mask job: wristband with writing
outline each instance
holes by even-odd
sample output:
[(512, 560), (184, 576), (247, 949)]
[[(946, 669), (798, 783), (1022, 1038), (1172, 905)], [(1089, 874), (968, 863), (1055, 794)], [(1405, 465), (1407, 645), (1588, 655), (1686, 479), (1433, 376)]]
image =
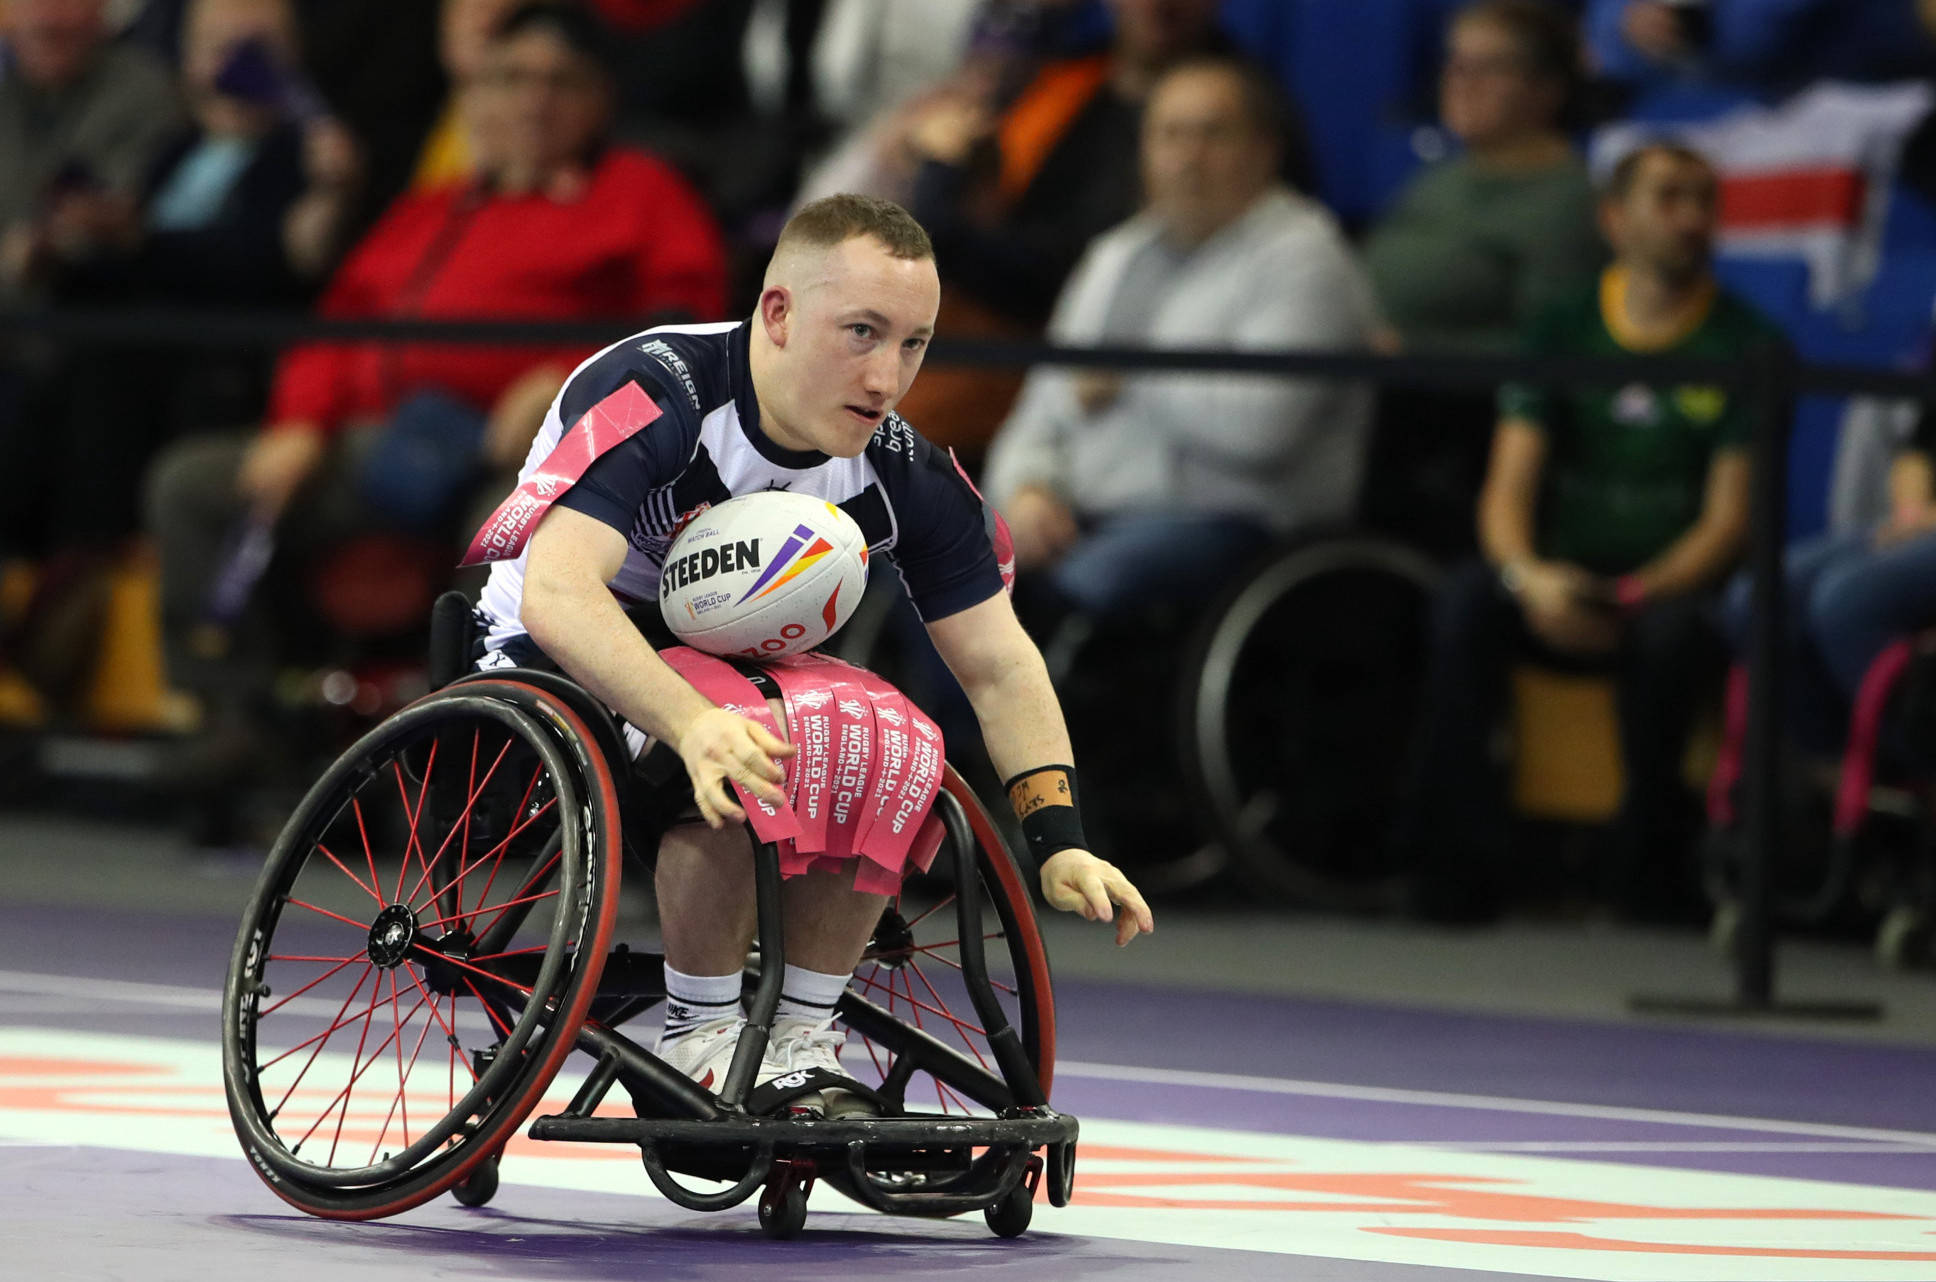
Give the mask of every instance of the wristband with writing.
[(1071, 848), (1088, 849), (1088, 841), (1083, 831), (1079, 809), (1076, 776), (1073, 766), (1049, 765), (1024, 772), (1007, 781), (1005, 787), (1031, 853), (1039, 862), (1062, 850)]

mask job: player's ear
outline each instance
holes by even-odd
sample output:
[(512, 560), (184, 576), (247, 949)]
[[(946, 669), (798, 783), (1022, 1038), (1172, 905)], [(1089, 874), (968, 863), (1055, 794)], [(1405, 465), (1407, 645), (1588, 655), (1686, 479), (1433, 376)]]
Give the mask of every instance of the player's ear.
[(766, 288), (760, 296), (758, 307), (760, 320), (771, 343), (776, 347), (785, 347), (793, 313), (791, 293), (785, 286), (775, 285)]

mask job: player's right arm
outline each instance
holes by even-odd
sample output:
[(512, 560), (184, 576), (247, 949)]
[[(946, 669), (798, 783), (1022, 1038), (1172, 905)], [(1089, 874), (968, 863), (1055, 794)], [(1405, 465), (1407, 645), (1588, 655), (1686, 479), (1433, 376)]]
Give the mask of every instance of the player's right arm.
[(670, 668), (632, 624), (605, 585), (618, 574), (629, 548), (625, 535), (598, 520), (569, 508), (555, 507), (542, 518), (530, 541), (520, 619), (536, 643), (576, 680), (633, 725), (674, 747), (687, 768), (702, 818), (714, 829), (746, 817), (724, 782), (731, 778), (771, 804), (784, 805), (783, 772), (773, 759), (792, 755), (794, 749), (754, 722), (713, 704)]

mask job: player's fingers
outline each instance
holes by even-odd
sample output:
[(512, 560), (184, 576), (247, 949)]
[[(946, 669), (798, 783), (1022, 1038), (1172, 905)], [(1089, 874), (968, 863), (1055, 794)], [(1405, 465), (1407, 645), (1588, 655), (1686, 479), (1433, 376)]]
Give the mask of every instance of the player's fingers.
[(696, 808), (702, 821), (710, 828), (717, 829), (720, 825), (720, 820), (705, 797), (703, 788), (697, 779), (693, 779), (694, 800)]
[(755, 744), (742, 745), (736, 756), (738, 764), (744, 773), (735, 775), (739, 778), (744, 778), (748, 775), (775, 783), (783, 781), (785, 776), (783, 768)]
[(744, 812), (735, 802), (724, 777), (715, 777), (708, 780), (706, 787), (706, 795), (711, 807), (722, 822), (743, 822), (745, 818)]
[(1084, 877), (1081, 883), (1081, 890), (1089, 911), (1085, 914), (1090, 920), (1111, 921), (1114, 914), (1105, 880), (1103, 876), (1093, 874)]
[(1045, 879), (1043, 885), (1044, 897), (1051, 907), (1059, 911), (1076, 912), (1088, 917), (1087, 902), (1080, 892), (1063, 882)]
[(1122, 910), (1118, 916), (1116, 933), (1118, 946), (1123, 946), (1130, 942), (1137, 934), (1153, 932), (1153, 916), (1139, 892), (1125, 880), (1119, 879), (1119, 883), (1112, 887), (1112, 894)]
[(795, 746), (786, 742), (758, 723), (750, 723), (753, 742), (766, 757), (788, 757), (794, 755), (797, 750)]

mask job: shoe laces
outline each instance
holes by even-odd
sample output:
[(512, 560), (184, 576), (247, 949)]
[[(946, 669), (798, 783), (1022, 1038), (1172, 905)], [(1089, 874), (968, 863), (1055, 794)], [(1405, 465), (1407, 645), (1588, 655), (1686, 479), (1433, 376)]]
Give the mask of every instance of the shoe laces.
[(822, 1052), (837, 1062), (839, 1051), (846, 1041), (846, 1032), (833, 1027), (831, 1020), (818, 1025), (801, 1024), (776, 1040), (776, 1048), (785, 1067), (792, 1069), (800, 1066), (798, 1061)]

